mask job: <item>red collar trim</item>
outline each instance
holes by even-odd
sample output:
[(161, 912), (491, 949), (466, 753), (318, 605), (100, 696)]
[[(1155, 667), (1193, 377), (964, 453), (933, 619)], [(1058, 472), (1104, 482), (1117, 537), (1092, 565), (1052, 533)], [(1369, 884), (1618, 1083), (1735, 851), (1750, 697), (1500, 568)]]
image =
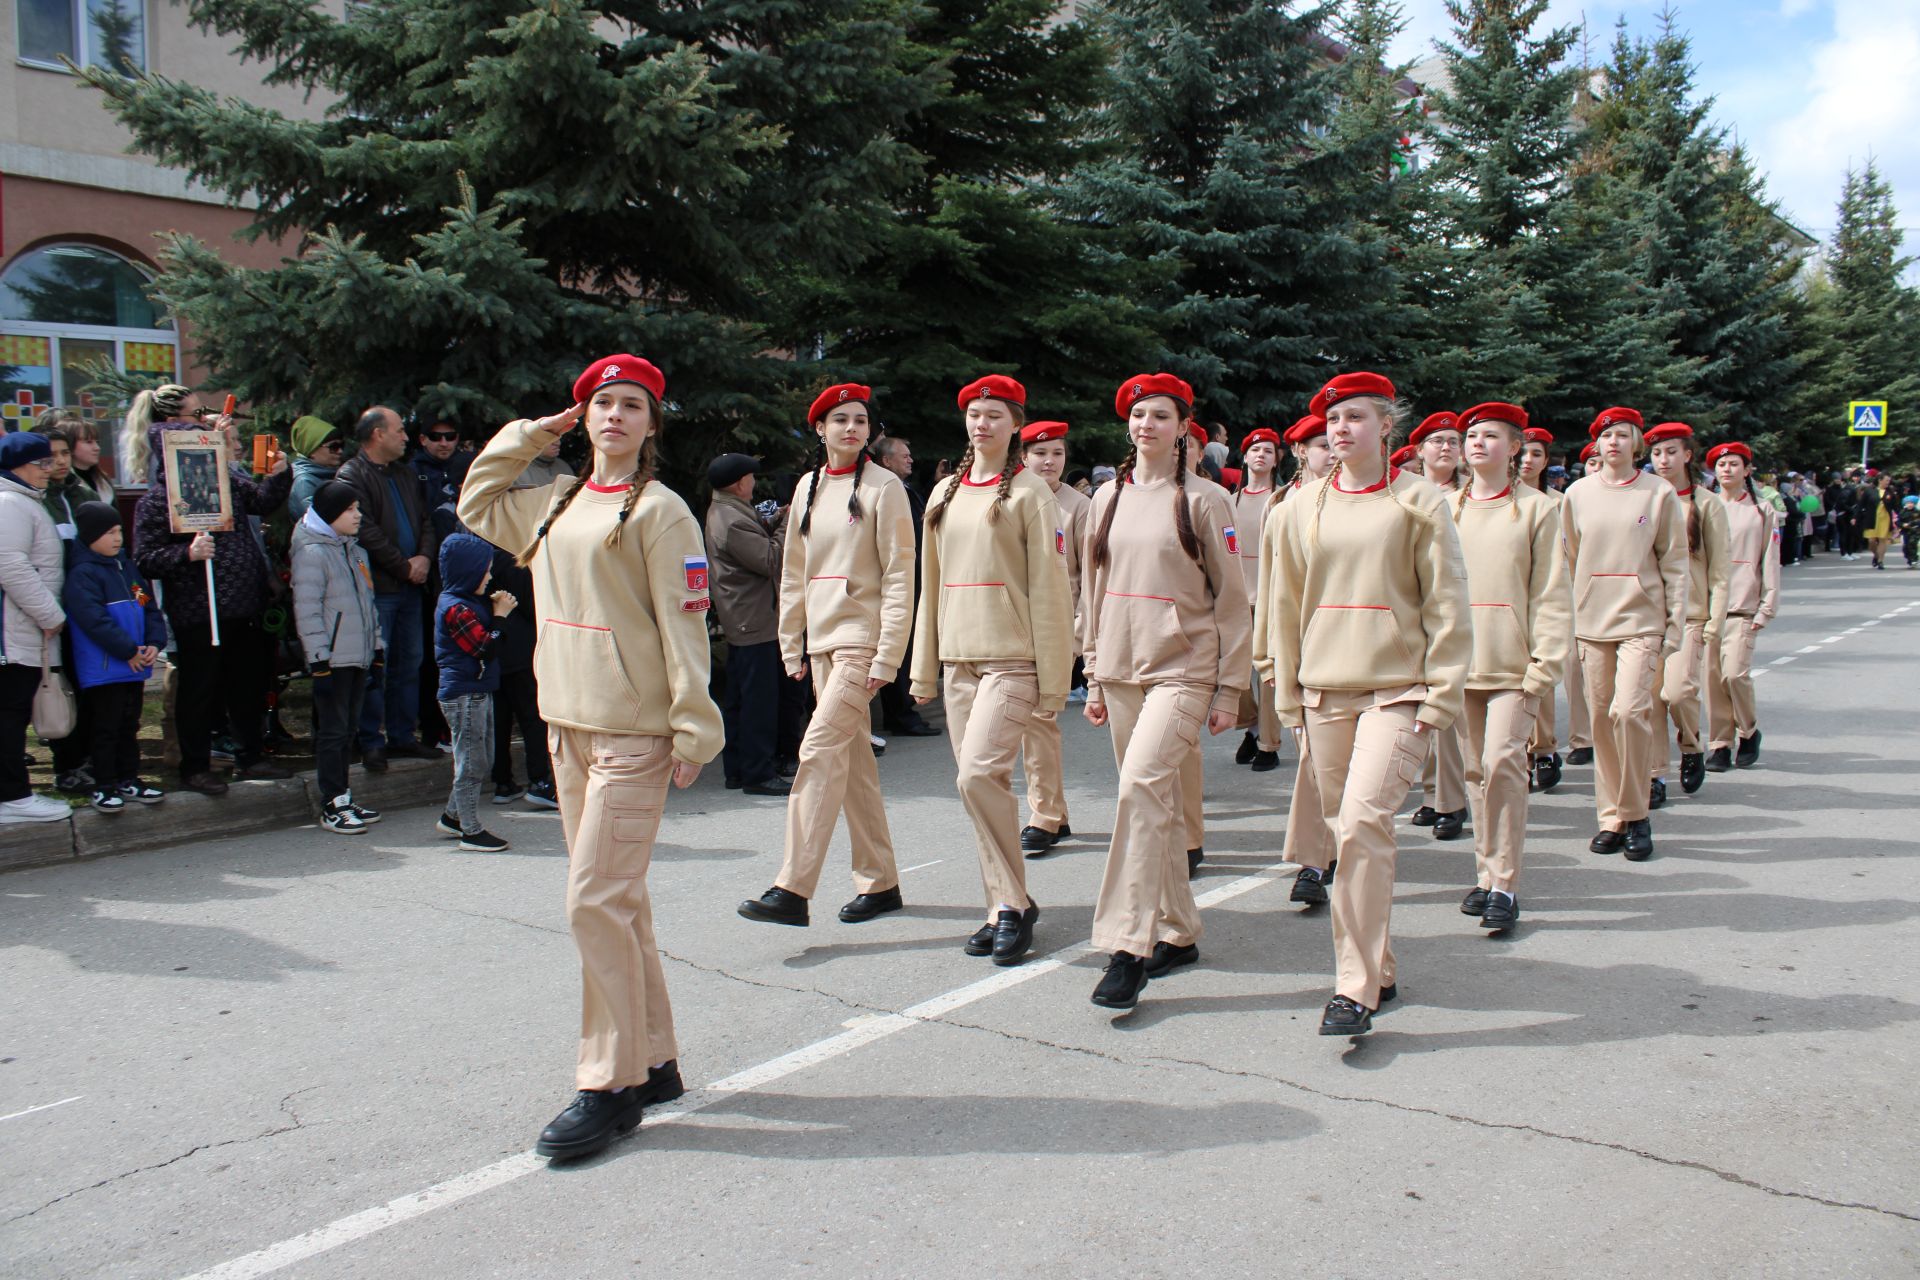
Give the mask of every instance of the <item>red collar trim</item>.
[(1469, 500), (1479, 502), (1494, 502), (1511, 496), (1514, 492), (1513, 487), (1510, 485), (1498, 493), (1485, 498), (1475, 498), (1469, 490)]
[(825, 467), (825, 474), (830, 477), (838, 477), (852, 474), (857, 468), (859, 464), (857, 462), (844, 468)]
[(1249, 488), (1244, 488), (1240, 490), (1241, 494), (1249, 496), (1255, 496), (1270, 493), (1272, 490), (1272, 485), (1259, 489)]
[(1629, 487), (1637, 481), (1643, 473), (1636, 470), (1626, 481), (1615, 481), (1607, 478), (1604, 469), (1596, 474), (1601, 482), (1612, 487), (1621, 488)]
[(992, 487), (998, 484), (1005, 473), (997, 473), (993, 476), (979, 481), (974, 481), (967, 477), (961, 477), (959, 483), (964, 486), (971, 487)]
[(1362, 495), (1377, 492), (1386, 488), (1400, 473), (1400, 469), (1396, 467), (1390, 467), (1386, 475), (1379, 481), (1365, 488), (1359, 489), (1347, 489), (1342, 487), (1336, 479), (1333, 483), (1334, 492), (1351, 495)]
[(584, 486), (588, 491), (596, 493), (623, 493), (632, 488), (631, 482), (610, 486), (601, 485), (589, 480), (584, 482)]
[(1679, 497), (1691, 497), (1695, 491), (1694, 487), (1690, 486), (1688, 488), (1676, 491)]

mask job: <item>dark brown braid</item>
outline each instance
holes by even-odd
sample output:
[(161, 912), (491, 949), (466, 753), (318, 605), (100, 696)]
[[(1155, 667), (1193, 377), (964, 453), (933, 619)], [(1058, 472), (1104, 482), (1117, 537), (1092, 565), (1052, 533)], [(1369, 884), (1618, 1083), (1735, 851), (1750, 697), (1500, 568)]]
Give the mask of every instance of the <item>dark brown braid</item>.
[(1014, 474), (1023, 467), (1016, 459), (1019, 452), (1019, 433), (1026, 425), (1026, 416), (1023, 408), (1010, 402), (1004, 402), (1013, 421), (1014, 427), (993, 503), (989, 510), (987, 519), (989, 524), (996, 524), (1002, 507), (1009, 497)]
[(827, 458), (824, 437), (820, 437), (816, 450), (812, 467), (811, 483), (799, 527), (801, 534), (806, 536), (810, 531), (811, 512), (823, 482)]
[(1687, 527), (1689, 556), (1699, 555), (1703, 537), (1702, 525), (1697, 495), (1698, 490), (1705, 480), (1704, 474), (1694, 463), (1690, 451), (1685, 470), (1690, 482), (1690, 486), (1695, 492), (1688, 495), (1686, 499), (1688, 510), (1688, 523)]
[(946, 510), (958, 488), (962, 478), (969, 474), (975, 457), (975, 449), (970, 440), (958, 467), (947, 479), (945, 488), (936, 494), (924, 515), (924, 524), (930, 528), (937, 528), (944, 516)]
[(538, 527), (533, 539), (516, 559), (520, 567), (529, 567), (541, 546), (551, 526), (566, 510), (585, 487), (584, 479), (578, 479), (549, 511), (546, 517)]
[(1175, 446), (1174, 496), (1175, 528), (1182, 548), (1196, 564), (1203, 564), (1202, 548), (1192, 524), (1191, 512), (1185, 493), (1185, 486), (1187, 474), (1186, 457), (1191, 436), (1184, 428)]
[(1111, 483), (1114, 487), (1112, 498), (1102, 516), (1094, 543), (1093, 562), (1096, 568), (1105, 568), (1109, 560), (1108, 540), (1110, 531), (1121, 496), (1137, 461), (1137, 448), (1131, 444), (1128, 451), (1116, 472), (1115, 478)]
[(863, 443), (853, 465), (850, 494), (848, 502), (849, 523), (857, 523), (861, 518), (858, 491), (861, 477), (865, 467), (870, 459), (869, 447)]

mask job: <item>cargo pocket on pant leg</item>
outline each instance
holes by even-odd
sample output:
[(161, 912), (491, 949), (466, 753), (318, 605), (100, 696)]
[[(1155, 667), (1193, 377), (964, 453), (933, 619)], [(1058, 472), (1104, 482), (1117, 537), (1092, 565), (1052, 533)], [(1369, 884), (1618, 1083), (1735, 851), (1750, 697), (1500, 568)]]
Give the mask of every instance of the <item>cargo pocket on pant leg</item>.
[(1396, 809), (1411, 789), (1420, 783), (1433, 732), (1419, 733), (1410, 727), (1397, 731), (1386, 766), (1379, 781), (1379, 792), (1374, 799), (1390, 812)]
[(1206, 716), (1209, 703), (1198, 694), (1183, 692), (1177, 695), (1160, 744), (1160, 761), (1165, 767), (1176, 768), (1181, 766), (1190, 752), (1197, 749), (1201, 740), (1202, 723)]
[(661, 736), (624, 740), (636, 744), (634, 749), (595, 747), (591, 779), (582, 824), (582, 840), (591, 859), (591, 874), (607, 879), (630, 879), (645, 876), (664, 808), (666, 784), (670, 762), (671, 740)]
[[(1036, 711), (1038, 701), (1037, 676), (1023, 675), (992, 680), (983, 691), (995, 700), (989, 711), (992, 718), (988, 736), (992, 745), (1001, 750), (1017, 750)], [(976, 701), (976, 714), (981, 709)]]

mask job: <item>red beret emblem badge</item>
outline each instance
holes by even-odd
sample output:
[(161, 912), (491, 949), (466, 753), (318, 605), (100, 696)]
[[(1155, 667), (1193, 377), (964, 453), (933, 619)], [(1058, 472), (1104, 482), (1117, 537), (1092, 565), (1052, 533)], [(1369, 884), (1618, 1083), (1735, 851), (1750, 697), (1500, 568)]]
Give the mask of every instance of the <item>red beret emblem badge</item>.
[(621, 371), (619, 365), (610, 365), (603, 371), (602, 378), (603, 382), (620, 377)]
[(1144, 385), (1140, 383), (1135, 383), (1131, 393), (1135, 399), (1142, 397), (1145, 394), (1144, 389)]
[(839, 391), (838, 400), (842, 402), (846, 401), (849, 398), (850, 392), (844, 388)]

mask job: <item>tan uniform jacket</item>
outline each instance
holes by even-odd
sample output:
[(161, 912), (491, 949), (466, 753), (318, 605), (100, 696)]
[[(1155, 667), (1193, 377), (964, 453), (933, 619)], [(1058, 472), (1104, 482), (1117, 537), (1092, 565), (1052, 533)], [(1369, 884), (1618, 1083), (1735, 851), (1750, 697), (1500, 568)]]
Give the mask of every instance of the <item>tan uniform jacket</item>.
[(1534, 697), (1551, 698), (1572, 650), (1572, 598), (1561, 536), (1560, 503), (1522, 485), (1506, 496), (1486, 501), (1467, 500), (1458, 510), (1458, 533), (1467, 570), (1473, 632), (1473, 655), (1465, 687), (1476, 690), (1519, 689)]
[(1666, 653), (1679, 649), (1687, 606), (1687, 546), (1683, 507), (1673, 487), (1647, 472), (1638, 472), (1625, 484), (1611, 483), (1600, 472), (1579, 479), (1566, 492), (1563, 510), (1564, 534), (1574, 571), (1575, 637), (1592, 642), (1616, 642), (1639, 636), (1660, 636)]
[[(825, 654), (846, 647), (874, 650), (870, 676), (889, 682), (895, 677), (907, 646), (913, 618), (913, 577), (916, 549), (908, 495), (898, 476), (877, 464), (866, 463), (856, 492), (851, 469), (839, 476), (817, 472), (802, 479), (788, 512), (780, 594), (779, 637), (783, 662), (789, 671), (797, 669), (806, 653)], [(858, 496), (860, 519), (850, 519), (848, 500)], [(818, 499), (811, 499), (816, 478), (824, 475)], [(800, 532), (804, 513), (811, 511), (807, 533)]]
[(1769, 507), (1756, 505), (1742, 489), (1731, 499), (1721, 496), (1728, 520), (1730, 578), (1727, 613), (1754, 618), (1763, 624), (1771, 620), (1777, 612), (1780, 581), (1780, 567), (1775, 538), (1776, 513)]

